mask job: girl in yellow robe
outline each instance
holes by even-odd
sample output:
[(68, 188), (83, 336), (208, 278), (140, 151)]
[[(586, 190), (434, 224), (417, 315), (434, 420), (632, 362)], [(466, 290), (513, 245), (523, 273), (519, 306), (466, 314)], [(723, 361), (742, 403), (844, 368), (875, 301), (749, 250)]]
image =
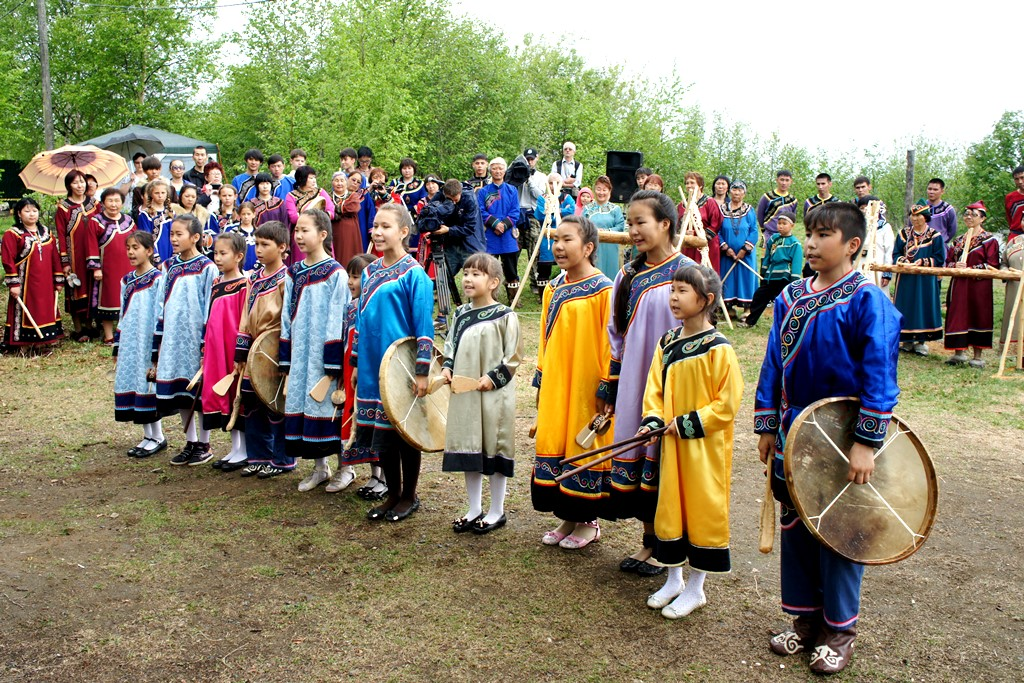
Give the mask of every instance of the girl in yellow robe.
[[(703, 588), (705, 572), (723, 573), (730, 571), (728, 512), (735, 417), (741, 401), (743, 382), (736, 355), (728, 340), (715, 329), (713, 317), (721, 294), (721, 281), (715, 272), (708, 267), (692, 266), (675, 271), (669, 303), (674, 317), (684, 324), (663, 335), (654, 354), (644, 397), (643, 420), (638, 435), (668, 425), (661, 441), (660, 486), (654, 525), (657, 538), (653, 557), (669, 568), (666, 584), (647, 599), (648, 607), (661, 610), (665, 618), (678, 619), (707, 603)], [(683, 585), (682, 564), (690, 563), (689, 580)]]
[[(543, 535), (542, 543), (578, 550), (601, 537), (597, 519), (610, 491), (611, 462), (607, 462), (558, 483), (554, 481), (563, 469), (559, 460), (585, 452), (574, 439), (595, 414), (604, 412), (604, 400), (596, 398), (603, 383), (607, 385), (611, 354), (606, 328), (610, 319), (612, 282), (593, 265), (598, 241), (596, 227), (588, 218), (567, 215), (557, 227), (553, 249), (554, 257), (562, 272), (548, 284), (543, 293), (543, 313), (537, 364), (533, 385), (538, 388), (538, 411), (536, 437), (536, 459), (531, 484), (532, 499), (535, 510), (554, 513), (560, 520), (559, 526)], [(614, 430), (610, 429), (593, 443), (592, 449), (611, 443)], [(566, 466), (576, 467), (600, 456)]]

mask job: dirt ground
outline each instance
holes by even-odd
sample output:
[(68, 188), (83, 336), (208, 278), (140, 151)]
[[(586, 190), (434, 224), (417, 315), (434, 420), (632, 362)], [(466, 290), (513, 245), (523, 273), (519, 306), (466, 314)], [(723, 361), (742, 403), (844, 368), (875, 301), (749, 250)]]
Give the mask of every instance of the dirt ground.
[[(529, 490), (531, 395), (520, 389), (519, 459), (508, 497), (509, 526), (486, 537), (452, 534), (449, 521), (464, 512), (462, 478), (440, 472), (440, 457), (425, 455), (420, 512), (401, 524), (370, 523), (355, 491), (296, 493), (297, 474), (259, 482), (200, 468), (171, 468), (167, 454), (139, 462), (123, 455), (139, 438), (133, 428), (113, 423), (105, 353), (97, 347), (66, 344), (50, 359), (0, 358), (0, 680), (7, 681), (782, 681), (809, 679), (805, 656), (781, 659), (767, 651), (767, 638), (787, 623), (779, 608), (778, 555), (757, 552), (757, 524), (763, 479), (749, 428), (761, 336), (735, 334), (748, 383), (738, 423), (731, 509), (733, 572), (707, 579), (708, 605), (685, 619), (671, 623), (644, 605), (661, 581), (622, 574), (616, 567), (640, 538), (637, 523), (604, 524), (602, 540), (575, 554), (538, 543), (552, 519), (531, 510)], [(940, 476), (939, 516), (924, 549), (903, 563), (867, 569), (855, 662), (837, 680), (1014, 681), (1024, 676), (1024, 541), (1022, 431), (985, 421), (953, 400), (917, 392), (897, 409), (924, 438)], [(1023, 384), (1017, 383), (998, 410), (1019, 410)], [(164, 421), (172, 446), (183, 443), (176, 420)]]

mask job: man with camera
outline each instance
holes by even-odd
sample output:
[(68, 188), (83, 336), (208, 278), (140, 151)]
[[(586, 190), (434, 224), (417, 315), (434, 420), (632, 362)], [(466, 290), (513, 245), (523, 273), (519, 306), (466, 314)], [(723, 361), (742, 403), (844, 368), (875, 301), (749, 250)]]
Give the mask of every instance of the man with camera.
[[(519, 196), (519, 218), (516, 226), (519, 232), (518, 242), (520, 247), (529, 257), (539, 235), (540, 224), (534, 216), (538, 198), (544, 193), (545, 176), (536, 169), (538, 154), (536, 149), (528, 147), (510, 166), (507, 179), (509, 184), (517, 187)], [(541, 294), (537, 284), (536, 263), (529, 273), (530, 288), (536, 294)]]
[[(470, 186), (456, 179), (449, 179), (438, 193), (431, 198), (421, 211), (417, 220), (417, 229), (422, 233), (430, 233), (435, 259), (442, 258), (447, 268), (448, 287), (455, 305), (461, 305), (461, 297), (455, 283), (455, 276), (462, 268), (465, 261), (470, 254), (487, 251), (483, 224), (475, 193)], [(437, 322), (441, 324), (447, 324), (442, 314)]]

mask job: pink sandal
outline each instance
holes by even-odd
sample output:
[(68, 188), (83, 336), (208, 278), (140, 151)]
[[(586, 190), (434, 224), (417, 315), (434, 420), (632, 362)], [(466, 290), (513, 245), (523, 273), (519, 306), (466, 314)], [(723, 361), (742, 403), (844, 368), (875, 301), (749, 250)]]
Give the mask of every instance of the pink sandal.
[(561, 540), (558, 544), (561, 548), (575, 550), (584, 548), (591, 543), (599, 541), (601, 533), (599, 522), (595, 521), (580, 524), (583, 526), (594, 528), (598, 531), (592, 539), (588, 539), (577, 536), (573, 533)]
[(544, 533), (542, 540), (542, 544), (552, 546), (559, 545), (562, 540), (566, 538), (566, 535), (556, 530), (551, 530)]

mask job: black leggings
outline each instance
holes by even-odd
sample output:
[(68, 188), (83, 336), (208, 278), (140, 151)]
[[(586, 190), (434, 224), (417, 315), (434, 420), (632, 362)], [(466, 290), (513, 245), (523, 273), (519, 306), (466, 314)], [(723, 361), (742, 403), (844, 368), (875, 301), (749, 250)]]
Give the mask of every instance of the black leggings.
[(754, 293), (749, 309), (749, 313), (746, 319), (746, 323), (752, 326), (757, 322), (769, 303), (773, 302), (778, 295), (782, 292), (789, 283), (789, 280), (765, 280)]
[(501, 263), (504, 277), (506, 283), (519, 282), (518, 263), (519, 251), (497, 255)]

